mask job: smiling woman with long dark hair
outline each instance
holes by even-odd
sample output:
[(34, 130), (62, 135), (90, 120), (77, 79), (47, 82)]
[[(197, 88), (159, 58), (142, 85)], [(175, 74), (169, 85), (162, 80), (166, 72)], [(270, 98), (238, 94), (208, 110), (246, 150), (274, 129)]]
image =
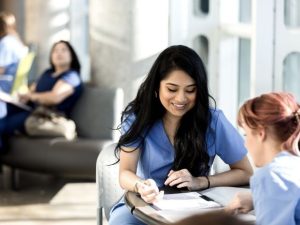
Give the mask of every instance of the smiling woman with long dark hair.
[[(121, 129), (122, 133), (116, 148), (116, 155), (120, 164), (120, 184), (123, 189), (139, 193), (144, 201), (151, 203), (161, 197), (163, 193), (159, 191), (158, 187), (169, 186), (180, 188), (186, 188), (190, 190), (200, 190), (217, 186), (226, 186), (247, 184), (252, 173), (252, 169), (247, 157), (242, 138), (228, 121), (222, 112), (210, 104), (215, 100), (209, 95), (207, 77), (203, 62), (196, 52), (185, 46), (180, 45), (169, 47), (158, 56), (145, 80), (140, 87), (136, 97), (125, 109), (122, 115)], [(125, 206), (122, 198), (112, 210), (109, 224), (113, 225), (120, 224), (143, 224), (132, 215)], [(209, 176), (210, 167), (217, 154), (230, 166), (231, 170), (220, 174)]]

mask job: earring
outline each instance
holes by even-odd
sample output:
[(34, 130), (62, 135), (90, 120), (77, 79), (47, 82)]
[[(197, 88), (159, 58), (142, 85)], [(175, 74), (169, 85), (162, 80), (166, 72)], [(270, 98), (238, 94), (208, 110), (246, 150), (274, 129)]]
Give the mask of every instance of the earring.
[(155, 98), (157, 98), (157, 95), (158, 97), (156, 90), (155, 92)]

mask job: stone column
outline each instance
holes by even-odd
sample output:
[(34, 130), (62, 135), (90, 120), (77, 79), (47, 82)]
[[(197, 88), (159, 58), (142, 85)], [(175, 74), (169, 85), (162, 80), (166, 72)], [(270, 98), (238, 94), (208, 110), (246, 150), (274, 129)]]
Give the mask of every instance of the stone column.
[(134, 81), (144, 76), (149, 70), (158, 53), (162, 51), (168, 44), (168, 0), (154, 0), (150, 1), (138, 0), (125, 0), (121, 1), (115, 0), (90, 0), (90, 35), (91, 69), (92, 80), (97, 86), (120, 87), (124, 89), (125, 95), (125, 102), (131, 100), (135, 94), (136, 90), (132, 90)]

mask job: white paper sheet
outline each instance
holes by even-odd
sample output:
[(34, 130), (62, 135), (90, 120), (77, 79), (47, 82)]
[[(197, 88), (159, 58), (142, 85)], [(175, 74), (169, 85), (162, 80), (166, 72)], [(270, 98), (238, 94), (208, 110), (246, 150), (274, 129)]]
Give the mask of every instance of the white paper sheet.
[(162, 210), (180, 210), (180, 211), (188, 209), (197, 209), (214, 208), (221, 207), (221, 205), (216, 202), (203, 199), (199, 193), (195, 192), (186, 192), (188, 193), (169, 194), (165, 194), (163, 198), (163, 199), (160, 200), (154, 203), (153, 202), (153, 206), (157, 209)]
[(6, 93), (2, 91), (0, 91), (0, 101), (2, 101), (12, 104), (21, 108), (28, 111), (31, 111), (32, 109), (31, 107), (18, 101), (18, 99), (9, 94)]

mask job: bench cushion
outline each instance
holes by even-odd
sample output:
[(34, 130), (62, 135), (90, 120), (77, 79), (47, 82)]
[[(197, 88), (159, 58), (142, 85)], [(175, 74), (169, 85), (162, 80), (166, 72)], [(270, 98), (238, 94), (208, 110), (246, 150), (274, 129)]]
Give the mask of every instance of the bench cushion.
[(21, 136), (17, 137), (14, 137), (9, 140), (9, 152), (1, 157), (1, 161), (5, 164), (22, 169), (50, 173), (57, 175), (66, 177), (79, 178), (95, 179), (95, 167), (98, 154), (103, 147), (111, 142), (111, 140), (92, 140), (79, 138), (73, 141), (68, 141), (63, 138), (31, 138)]
[(116, 121), (120, 120), (121, 114), (121, 110), (117, 113), (116, 109), (116, 105), (121, 105), (123, 101), (122, 97), (119, 96), (119, 92), (114, 89), (97, 88), (85, 85), (84, 90), (82, 95), (76, 104), (71, 114), (71, 118), (75, 121), (77, 130), (78, 136), (87, 138), (98, 139), (113, 139), (113, 129), (115, 129)]

